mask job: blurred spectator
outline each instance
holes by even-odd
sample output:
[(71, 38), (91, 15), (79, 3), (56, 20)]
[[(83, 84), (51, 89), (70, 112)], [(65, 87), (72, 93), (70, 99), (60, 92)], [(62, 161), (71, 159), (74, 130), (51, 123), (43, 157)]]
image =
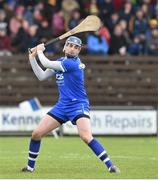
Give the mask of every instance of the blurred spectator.
[(6, 17), (8, 24), (10, 20), (13, 16), (14, 16), (16, 7), (16, 0), (12, 0), (14, 1), (3, 1), (5, 2), (4, 5), (4, 9), (6, 13), (7, 16)]
[(129, 44), (131, 43), (131, 40), (129, 32), (127, 26), (127, 20), (126, 22), (123, 18), (122, 20), (120, 20), (118, 24), (119, 24), (122, 29), (122, 33), (125, 38), (125, 39), (128, 45)]
[(52, 17), (52, 13), (53, 15), (55, 11), (55, 7), (51, 5), (47, 2), (49, 0), (45, 1), (47, 0), (43, 1), (43, 6), (41, 10), (40, 9), (41, 12), (41, 14), (45, 20), (46, 18), (50, 24), (51, 23)]
[(6, 20), (6, 14), (4, 10), (0, 10), (0, 28), (3, 29), (7, 29), (8, 28), (8, 24)]
[(60, 10), (59, 10), (53, 15), (52, 20), (52, 25), (53, 35), (56, 36), (60, 35), (65, 32), (65, 26), (64, 22), (65, 24), (64, 19), (63, 12)]
[(120, 14), (120, 19), (126, 20), (126, 22), (129, 22), (130, 19), (133, 14), (132, 4), (131, 1), (127, 1), (124, 5), (122, 10), (120, 11), (119, 16)]
[[(152, 37), (153, 29), (158, 28), (158, 4), (156, 0), (63, 0), (59, 1), (55, 0), (28, 0), (30, 1), (22, 0), (8, 0), (6, 1), (2, 0), (0, 3), (0, 28), (4, 27), (7, 28), (7, 34), (11, 40), (11, 49), (13, 53), (26, 52), (28, 46), (32, 46), (38, 42), (46, 42), (51, 37), (56, 37), (73, 28), (80, 23), (83, 18), (87, 15), (94, 14), (100, 17), (102, 21), (102, 26), (99, 31), (101, 35), (110, 46), (110, 54), (126, 54), (127, 46), (129, 54), (136, 55), (148, 53), (152, 54), (147, 41), (151, 41)], [(56, 43), (50, 46), (53, 47), (53, 53), (58, 53), (61, 48), (61, 43)], [(87, 42), (87, 33), (81, 33), (85, 42)], [(119, 25), (121, 30), (115, 31), (117, 30)], [(48, 47), (48, 52), (52, 52), (52, 50), (50, 51)]]
[(158, 29), (157, 28), (153, 28), (152, 30), (151, 28), (151, 35), (152, 36), (148, 37), (146, 46), (147, 54), (157, 56), (158, 54)]
[(64, 16), (62, 17), (64, 17), (64, 21), (67, 23), (69, 21), (70, 17), (72, 11), (76, 9), (80, 9), (80, 5), (79, 5), (78, 1), (74, 0), (62, 0), (61, 9), (62, 13), (63, 11)]
[(140, 44), (140, 40), (139, 37), (135, 36), (133, 40), (133, 43), (132, 41), (128, 48), (128, 51), (130, 55), (140, 55), (144, 54), (143, 47), (141, 43)]
[(88, 15), (89, 14), (98, 15), (99, 11), (98, 4), (97, 5), (97, 0), (90, 0), (90, 2), (89, 0), (87, 4), (86, 2), (85, 9)]
[(131, 30), (132, 33), (134, 37), (136, 36), (140, 36), (145, 39), (145, 36), (144, 36), (148, 28), (148, 22), (146, 18), (145, 19), (144, 14), (142, 10), (140, 9), (139, 8), (136, 12), (135, 19), (134, 17), (133, 22), (131, 22), (132, 24), (131, 25), (133, 26)]
[(87, 38), (87, 48), (88, 54), (92, 54), (96, 55), (98, 54), (102, 54), (106, 55), (108, 51), (109, 47), (109, 46), (105, 38), (101, 36), (99, 31), (95, 31), (97, 32), (91, 33), (89, 34)]
[(127, 51), (127, 43), (125, 37), (123, 35), (123, 31), (120, 25), (119, 24), (115, 26), (114, 31), (111, 38), (110, 54), (114, 55), (115, 54), (122, 55), (126, 55)]
[(76, 9), (72, 11), (70, 20), (68, 22), (68, 30), (72, 29), (79, 24), (81, 20), (81, 16), (79, 11), (80, 10)]
[(133, 26), (131, 22), (131, 24), (133, 27), (131, 30), (130, 28), (133, 38), (135, 37), (139, 37), (140, 43), (143, 47), (144, 50), (142, 51), (145, 51), (146, 35), (147, 32), (149, 27), (148, 25), (148, 21), (145, 17), (143, 12), (142, 9), (138, 8), (136, 12), (136, 15), (134, 19), (133, 20)]
[(44, 18), (44, 17), (41, 12), (41, 10), (42, 6), (38, 6), (40, 7), (36, 7), (33, 13), (33, 24), (39, 25), (40, 23)]
[(37, 30), (37, 35), (41, 42), (45, 43), (47, 41), (52, 38), (53, 34), (52, 29), (50, 28), (48, 20), (44, 19), (46, 20), (41, 21), (39, 26)]
[(149, 20), (149, 21), (148, 25), (149, 23), (149, 27), (146, 33), (146, 38), (147, 40), (150, 36), (151, 38), (151, 33), (152, 31), (150, 30), (157, 28), (158, 28), (158, 21), (156, 19), (153, 19)]
[(109, 31), (107, 27), (105, 26), (104, 26), (103, 22), (100, 29), (99, 28), (100, 34), (101, 36), (105, 38), (108, 44), (110, 44), (110, 40), (111, 36)]
[[(105, 25), (111, 30), (110, 27), (111, 29), (110, 23), (111, 25), (111, 21), (115, 21), (115, 17), (118, 16), (115, 12), (114, 14), (114, 7), (112, 1), (113, 0), (102, 0), (104, 1), (99, 2), (101, 1), (98, 1), (99, 9), (100, 11), (99, 16)], [(112, 15), (113, 13), (113, 17)], [(110, 20), (109, 18), (110, 16)], [(112, 23), (113, 25), (113, 22)]]
[(152, 5), (149, 5), (145, 3), (143, 5), (142, 3), (141, 10), (143, 11), (144, 15), (144, 17), (148, 20), (152, 18), (154, 18), (154, 13), (155, 15), (154, 8)]
[(32, 25), (34, 24), (33, 11), (33, 7), (32, 6), (28, 6), (25, 11), (24, 14), (24, 19), (25, 19), (30, 23), (28, 24)]
[(154, 4), (154, 18), (158, 18), (158, 4), (157, 2), (155, 6)]
[(29, 49), (27, 48), (31, 48), (37, 45), (39, 41), (39, 38), (37, 32), (39, 27), (37, 25), (33, 25), (29, 27), (28, 36), (28, 38), (26, 42), (27, 42), (27, 46), (25, 50), (26, 51)]
[(18, 32), (15, 37), (14, 37), (12, 41), (13, 51), (15, 53), (19, 52), (22, 53), (27, 52), (28, 48), (35, 47), (33, 46), (37, 45), (38, 39), (37, 32), (38, 26), (36, 25), (29, 26), (28, 22), (25, 20), (24, 19), (21, 23), (21, 27), (20, 27)]
[(17, 11), (16, 10), (15, 16), (12, 17), (9, 24), (10, 34), (11, 32), (11, 37), (15, 37), (16, 36), (18, 32), (20, 27), (21, 27), (21, 24), (23, 20), (23, 15)]
[(108, 16), (108, 18), (105, 23), (103, 20), (104, 23), (108, 28), (111, 33), (112, 33), (115, 26), (118, 22), (119, 20), (119, 14), (115, 12), (116, 13), (111, 14), (110, 19)]
[(10, 56), (11, 54), (11, 40), (9, 36), (7, 35), (7, 31), (6, 27), (0, 27), (0, 56), (5, 55), (6, 55)]
[(111, 15), (114, 11), (114, 6), (112, 0), (106, 0), (100, 1), (98, 0), (98, 2), (100, 13), (100, 17), (104, 18), (105, 16), (105, 18)]

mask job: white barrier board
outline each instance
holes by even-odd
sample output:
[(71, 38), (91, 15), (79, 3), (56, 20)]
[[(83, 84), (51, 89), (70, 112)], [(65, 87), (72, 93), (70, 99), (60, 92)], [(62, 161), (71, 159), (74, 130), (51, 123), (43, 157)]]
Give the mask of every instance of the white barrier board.
[[(92, 130), (93, 134), (101, 134), (99, 135), (110, 134), (130, 135), (141, 134), (156, 134), (157, 132), (157, 112), (154, 110), (109, 110), (111, 111), (103, 110), (92, 110), (90, 113), (91, 118)], [(63, 129), (63, 133), (68, 134), (77, 134), (77, 129), (72, 126), (71, 123), (66, 123)]]
[[(92, 110), (90, 114), (93, 134), (103, 135), (106, 134), (120, 134), (124, 135), (147, 134), (156, 134), (157, 132), (157, 112), (154, 110)], [(40, 121), (41, 119), (50, 108), (46, 107), (34, 112), (24, 111), (22, 111), (18, 108), (0, 108), (0, 131), (29, 131), (33, 130)], [(66, 134), (77, 134), (77, 128), (69, 122), (63, 125), (63, 133)]]
[(32, 131), (37, 125), (40, 121), (41, 119), (47, 111), (48, 109), (46, 108), (42, 108), (42, 110), (40, 110), (32, 112), (25, 110), (27, 111), (23, 111), (18, 108), (0, 108), (0, 131)]

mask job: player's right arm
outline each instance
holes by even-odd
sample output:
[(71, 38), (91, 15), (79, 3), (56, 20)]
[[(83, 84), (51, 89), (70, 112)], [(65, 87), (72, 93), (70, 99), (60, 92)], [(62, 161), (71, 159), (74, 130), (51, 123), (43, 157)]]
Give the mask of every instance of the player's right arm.
[(37, 54), (39, 59), (41, 63), (45, 68), (50, 68), (48, 69), (63, 71), (64, 73), (64, 70), (62, 66), (60, 61), (52, 61), (45, 56), (43, 52), (45, 49), (43, 42), (42, 44), (37, 45)]
[(36, 58), (35, 58), (37, 54), (37, 49), (35, 48), (37, 47), (33, 48), (32, 48), (30, 53), (29, 51), (29, 60), (34, 73), (39, 80), (42, 81), (52, 76), (52, 75), (56, 72), (51, 69), (49, 69), (43, 70), (38, 64)]

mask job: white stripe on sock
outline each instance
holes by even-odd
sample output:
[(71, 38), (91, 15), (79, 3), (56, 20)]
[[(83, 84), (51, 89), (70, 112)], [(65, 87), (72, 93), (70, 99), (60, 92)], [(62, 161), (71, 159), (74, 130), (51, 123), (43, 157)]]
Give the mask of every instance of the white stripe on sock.
[(29, 167), (31, 166), (27, 166), (27, 169), (31, 171), (35, 170), (34, 169), (34, 168)]
[(98, 154), (98, 158), (99, 158), (103, 155), (107, 153), (106, 152), (105, 149), (99, 156)]
[(39, 152), (35, 152), (29, 151), (30, 154), (37, 155), (39, 154)]
[(110, 160), (108, 156), (103, 162), (105, 162), (105, 163)]
[(28, 157), (29, 160), (35, 161), (37, 159), (35, 158)]

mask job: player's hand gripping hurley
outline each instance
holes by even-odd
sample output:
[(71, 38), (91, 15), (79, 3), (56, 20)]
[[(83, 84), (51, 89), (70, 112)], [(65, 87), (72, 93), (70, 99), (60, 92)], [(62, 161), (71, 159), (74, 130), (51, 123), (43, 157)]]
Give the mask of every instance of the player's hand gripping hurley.
[[(101, 24), (100, 20), (97, 16), (93, 15), (90, 15), (88, 16), (78, 25), (74, 28), (60, 36), (54, 39), (52, 39), (45, 44), (45, 48), (46, 47), (51, 44), (66, 38), (70, 36), (71, 35), (72, 35), (83, 32), (92, 31), (96, 31), (100, 28)], [(30, 48), (28, 49), (31, 54), (31, 49)]]

